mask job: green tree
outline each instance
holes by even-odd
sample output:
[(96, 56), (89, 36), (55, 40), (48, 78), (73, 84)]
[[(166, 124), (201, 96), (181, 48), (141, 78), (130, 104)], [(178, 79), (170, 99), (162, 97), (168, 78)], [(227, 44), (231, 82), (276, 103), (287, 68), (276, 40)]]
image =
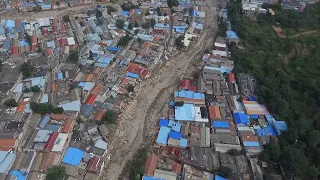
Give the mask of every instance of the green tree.
[(131, 163), (131, 175), (130, 173), (131, 178), (130, 179), (140, 180), (142, 177), (144, 172), (144, 168), (147, 156), (147, 150), (144, 148), (142, 148), (137, 151), (137, 152)]
[(175, 101), (175, 106), (180, 107), (184, 105), (184, 101), (177, 101), (176, 103)]
[(17, 102), (13, 99), (7, 99), (4, 103), (5, 106), (8, 107), (17, 107), (18, 106)]
[(70, 22), (70, 18), (69, 15), (64, 15), (62, 18), (64, 22)]
[(128, 29), (132, 29), (131, 30), (133, 29), (133, 25), (134, 24), (130, 23), (129, 22)]
[(59, 107), (53, 107), (53, 105), (46, 103), (41, 103), (31, 102), (30, 105), (31, 110), (35, 113), (39, 114), (56, 113), (60, 114), (64, 112), (63, 108)]
[(117, 113), (114, 111), (110, 110), (109, 109), (103, 117), (101, 121), (102, 123), (109, 124), (114, 124), (116, 122), (117, 118)]
[(306, 173), (310, 179), (318, 179), (319, 174), (319, 170), (315, 167), (314, 166), (310, 166), (307, 168), (306, 169), (307, 172)]
[(134, 86), (131, 84), (129, 84), (126, 88), (126, 90), (130, 93), (134, 91)]
[(134, 27), (139, 27), (139, 25), (137, 21), (134, 22)]
[(126, 46), (128, 43), (132, 38), (130, 35), (126, 34), (125, 36), (121, 37), (118, 43), (118, 46)]
[(167, 0), (167, 3), (170, 9), (172, 9), (172, 7), (174, 7), (175, 5), (175, 7), (179, 6), (179, 4), (178, 0)]
[(233, 156), (239, 156), (240, 155), (240, 151), (239, 151), (236, 149), (231, 149), (228, 151), (228, 155), (229, 154)]
[(52, 113), (57, 114), (62, 114), (64, 111), (65, 110), (61, 107), (57, 107), (53, 109), (52, 112)]
[(77, 51), (72, 51), (69, 56), (68, 59), (71, 63), (77, 63), (79, 58), (79, 52)]
[(67, 176), (65, 167), (61, 166), (54, 166), (51, 168), (49, 168), (46, 176), (46, 180), (64, 180)]
[(41, 91), (40, 87), (36, 86), (33, 86), (29, 89), (33, 92), (40, 92)]
[(149, 16), (150, 14), (151, 13), (147, 10), (145, 13), (145, 16)]
[(34, 68), (29, 62), (25, 62), (21, 65), (20, 70), (20, 71), (22, 74), (23, 79), (27, 78), (32, 77), (35, 69)]
[(154, 26), (156, 23), (155, 19), (151, 19), (151, 21), (150, 19), (151, 27), (155, 27)]
[(123, 29), (123, 28), (125, 24), (124, 20), (122, 19), (117, 19), (116, 21), (116, 25), (119, 29)]
[(218, 174), (222, 176), (227, 178), (231, 176), (232, 172), (232, 171), (229, 167), (221, 166), (218, 171)]
[(112, 12), (116, 12), (117, 10), (112, 6), (107, 6), (107, 11), (110, 16)]
[(142, 24), (141, 27), (145, 29), (149, 29), (151, 27), (151, 23), (150, 22), (146, 22)]
[(218, 30), (217, 35), (220, 36), (226, 37), (226, 33), (228, 29), (228, 24), (226, 22), (222, 21), (221, 21), (218, 26)]
[(184, 41), (183, 43), (184, 37), (185, 36), (180, 35), (179, 37), (175, 39), (175, 42), (174, 42), (177, 47), (180, 48), (180, 49), (184, 47)]

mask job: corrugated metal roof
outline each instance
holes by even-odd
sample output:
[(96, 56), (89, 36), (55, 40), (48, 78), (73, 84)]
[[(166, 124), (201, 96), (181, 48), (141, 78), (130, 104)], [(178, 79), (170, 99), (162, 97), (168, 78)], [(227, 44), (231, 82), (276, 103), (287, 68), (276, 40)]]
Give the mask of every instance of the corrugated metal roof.
[(14, 153), (10, 153), (6, 151), (0, 151), (0, 173), (5, 173), (8, 169), (9, 171), (9, 167), (10, 165), (13, 161), (15, 157), (15, 154)]
[(69, 147), (63, 158), (62, 162), (70, 165), (75, 166), (79, 165), (79, 164), (81, 161), (82, 157), (84, 153), (82, 150), (72, 147)]

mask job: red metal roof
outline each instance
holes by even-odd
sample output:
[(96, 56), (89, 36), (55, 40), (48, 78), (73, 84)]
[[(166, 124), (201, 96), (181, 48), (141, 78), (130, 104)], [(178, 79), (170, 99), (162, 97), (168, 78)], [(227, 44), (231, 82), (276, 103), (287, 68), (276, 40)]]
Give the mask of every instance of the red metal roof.
[(96, 157), (96, 156), (90, 159), (86, 168), (88, 172), (95, 173), (99, 173), (100, 170), (103, 163), (103, 161), (100, 157)]
[(16, 46), (12, 46), (11, 49), (11, 55), (17, 55), (18, 53), (18, 48)]
[(52, 28), (53, 32), (56, 33), (58, 32), (58, 27), (55, 25), (53, 25)]
[(50, 150), (51, 151), (59, 134), (58, 132), (55, 132), (51, 134), (47, 142), (48, 143), (46, 143), (44, 148)]
[(125, 87), (127, 84), (129, 80), (127, 79), (129, 78), (123, 78), (122, 82), (121, 82), (120, 86)]
[(62, 32), (66, 31), (66, 27), (65, 27), (64, 23), (61, 23), (61, 30)]
[(61, 131), (63, 133), (69, 133), (72, 127), (73, 121), (72, 119), (68, 118), (65, 122)]
[(229, 75), (229, 81), (235, 83), (236, 82), (234, 73), (230, 72)]
[(175, 163), (173, 164), (172, 165), (172, 171), (177, 173), (180, 174), (181, 174), (182, 170), (182, 166), (179, 164)]
[(98, 114), (95, 116), (94, 120), (98, 121), (102, 121), (101, 120), (106, 113), (108, 111), (104, 109), (102, 110), (100, 110)]
[(97, 97), (97, 95), (95, 94), (90, 94), (88, 98), (86, 99), (85, 104), (89, 104), (92, 105), (95, 101)]
[(186, 79), (183, 79), (181, 82), (181, 86), (179, 86), (183, 89), (188, 89), (188, 88), (190, 84), (190, 80)]
[(43, 28), (42, 31), (43, 36), (44, 35), (48, 35), (48, 29), (47, 28)]
[(149, 155), (147, 158), (147, 160), (145, 164), (144, 173), (144, 175), (153, 176), (159, 159), (158, 158), (158, 157), (153, 154), (154, 155)]

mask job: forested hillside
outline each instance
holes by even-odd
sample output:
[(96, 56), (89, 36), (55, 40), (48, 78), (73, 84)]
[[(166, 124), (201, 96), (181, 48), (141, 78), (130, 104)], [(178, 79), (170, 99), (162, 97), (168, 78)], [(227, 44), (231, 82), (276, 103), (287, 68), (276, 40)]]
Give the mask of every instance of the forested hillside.
[[(257, 15), (256, 19), (247, 17), (241, 13), (241, 1), (231, 1), (228, 11), (232, 25), (232, 29), (238, 34), (241, 40), (240, 48), (233, 44), (229, 45), (236, 65), (235, 70), (236, 73), (243, 72), (253, 74), (258, 79), (259, 85), (257, 92), (258, 100), (266, 105), (271, 113), (279, 120), (285, 120), (289, 127), (289, 132), (280, 137), (279, 145), (274, 142), (267, 146), (261, 158), (266, 161), (273, 162), (280, 162), (287, 177), (298, 177), (302, 179), (318, 179), (320, 168), (320, 68), (320, 33), (316, 31), (320, 30), (320, 4), (316, 4), (311, 6), (307, 6), (303, 13), (296, 12), (291, 10), (284, 10), (279, 6), (272, 7), (276, 14), (272, 17), (270, 13)], [(280, 38), (274, 31), (273, 26), (282, 28), (284, 35)]]

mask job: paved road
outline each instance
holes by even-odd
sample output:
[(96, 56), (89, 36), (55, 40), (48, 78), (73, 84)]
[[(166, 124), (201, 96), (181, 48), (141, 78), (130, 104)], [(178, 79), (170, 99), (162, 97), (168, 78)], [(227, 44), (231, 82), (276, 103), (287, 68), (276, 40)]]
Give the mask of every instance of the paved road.
[(188, 52), (182, 53), (175, 58), (171, 60), (155, 74), (150, 79), (143, 81), (140, 85), (139, 91), (133, 101), (128, 106), (119, 119), (119, 123), (117, 127), (115, 136), (109, 144), (109, 150), (106, 157), (106, 168), (104, 173), (102, 179), (111, 180), (120, 179), (119, 177), (122, 172), (125, 165), (132, 157), (138, 148), (150, 141), (150, 138), (146, 138), (149, 133), (152, 134), (157, 128), (156, 124), (159, 118), (162, 107), (166, 104), (172, 93), (179, 79), (191, 73), (190, 69), (195, 61), (200, 59), (205, 49), (212, 46), (214, 36), (217, 31), (217, 26), (216, 1), (207, 0), (207, 7), (209, 7), (206, 14), (205, 30), (199, 39), (196, 44), (191, 44)]

